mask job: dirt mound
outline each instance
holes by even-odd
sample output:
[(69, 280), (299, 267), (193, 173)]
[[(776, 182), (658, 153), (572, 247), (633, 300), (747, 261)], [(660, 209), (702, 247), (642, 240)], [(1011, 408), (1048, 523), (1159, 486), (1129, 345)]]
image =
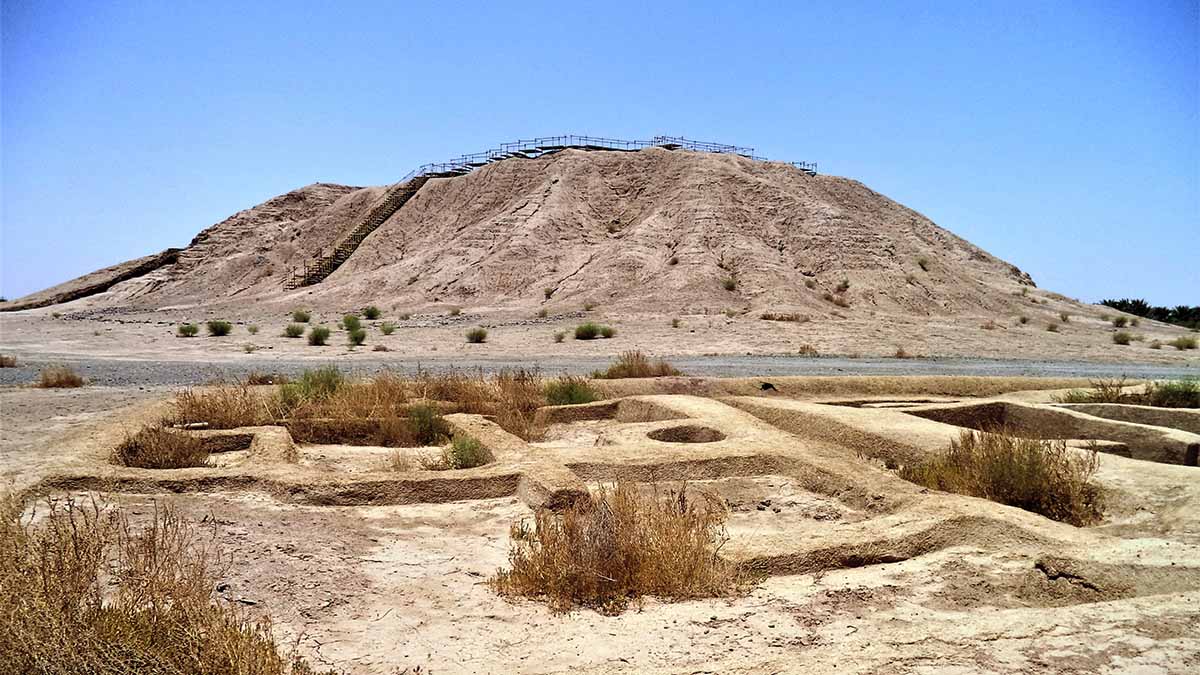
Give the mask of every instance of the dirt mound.
[(285, 291), (290, 273), (340, 241), (379, 198), (384, 189), (315, 184), (268, 201), (204, 230), (170, 263), (91, 298), (93, 306), (165, 307), (259, 301), (343, 306), (386, 299), (412, 308), (451, 303), (481, 310), (575, 307), (587, 300), (627, 312), (684, 312), (697, 309), (784, 310), (818, 314), (872, 310), (930, 315), (1017, 307), (1021, 287), (1033, 285), (1029, 276), (854, 180), (806, 173), (790, 165), (730, 155), (652, 148), (636, 152), (566, 150), (534, 159), (515, 158), (493, 163), (461, 177), (434, 178), (377, 229), (321, 284)]

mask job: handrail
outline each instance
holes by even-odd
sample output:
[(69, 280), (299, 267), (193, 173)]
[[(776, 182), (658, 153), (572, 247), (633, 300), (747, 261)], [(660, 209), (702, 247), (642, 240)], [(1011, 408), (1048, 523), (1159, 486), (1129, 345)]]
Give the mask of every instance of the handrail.
[[(498, 148), (467, 154), (442, 162), (423, 164), (404, 176), (399, 182), (405, 182), (419, 176), (448, 176), (461, 175), (492, 162), (515, 157), (533, 158), (565, 149), (574, 149), (632, 151), (653, 147), (658, 147), (724, 154), (733, 154), (757, 161), (768, 161), (765, 157), (754, 155), (754, 148), (661, 135), (655, 136), (648, 140), (629, 140), (581, 135), (561, 135), (518, 140), (501, 144)], [(816, 174), (816, 162), (790, 162), (793, 166), (809, 174)]]

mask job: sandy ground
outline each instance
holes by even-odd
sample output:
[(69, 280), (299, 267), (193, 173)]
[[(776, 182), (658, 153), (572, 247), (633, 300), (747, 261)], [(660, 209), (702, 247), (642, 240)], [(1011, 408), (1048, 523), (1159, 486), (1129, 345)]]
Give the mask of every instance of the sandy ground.
[[(888, 476), (860, 453), (898, 443), (937, 446), (958, 428), (905, 414), (897, 401), (894, 379), (824, 378), (807, 391), (837, 391), (836, 397), (728, 399), (740, 407), (756, 407), (760, 422), (713, 400), (682, 397), (663, 399), (703, 423), (732, 435), (722, 451), (750, 459), (749, 451), (777, 453), (789, 444), (808, 469), (780, 472), (751, 467), (749, 475), (694, 476), (691, 486), (715, 492), (729, 504), (731, 551), (773, 551), (878, 536), (903, 539), (926, 522), (956, 533), (955, 510), (1004, 523), (997, 534), (977, 534), (887, 564), (835, 565), (803, 573), (774, 572), (744, 598), (668, 603), (652, 600), (616, 617), (583, 610), (556, 616), (538, 602), (499, 599), (483, 582), (506, 563), (509, 526), (532, 512), (518, 495), (437, 503), (318, 505), (298, 503), (255, 490), (192, 492), (181, 482), (179, 494), (129, 492), (108, 494), (139, 519), (151, 514), (153, 500), (168, 501), (211, 532), (232, 563), (222, 573), (221, 597), (254, 613), (270, 613), (280, 637), (317, 663), (364, 675), (417, 666), (430, 673), (589, 673), (972, 672), (1187, 673), (1200, 667), (1200, 533), (1198, 469), (1102, 455), (1100, 481), (1119, 493), (1107, 522), (1098, 528), (1074, 528), (978, 500), (932, 496)], [(100, 461), (106, 444), (164, 394), (163, 389), (93, 387), (77, 390), (0, 389), (2, 475), (24, 484), (69, 463)], [(583, 476), (604, 474), (603, 462), (653, 463), (658, 452), (682, 462), (716, 452), (703, 444), (679, 449), (637, 441), (645, 429), (678, 424), (677, 420), (632, 423), (600, 420), (556, 423), (537, 455), (561, 458)], [(384, 454), (373, 447), (306, 446), (295, 475), (355, 481)], [(1051, 553), (1089, 561), (1075, 574), (1051, 578), (1034, 565)], [(977, 380), (957, 388), (928, 381), (941, 395), (909, 397), (950, 402), (981, 386)], [(879, 403), (831, 406), (819, 402), (846, 398), (837, 381)], [(1037, 402), (1046, 392), (1002, 394), (1004, 400)], [(778, 427), (771, 409), (796, 422)], [(653, 382), (629, 383), (647, 392)], [(827, 472), (814, 483), (808, 471)], [(1012, 539), (1007, 531), (1034, 533)], [(839, 480), (860, 488), (838, 489)]]

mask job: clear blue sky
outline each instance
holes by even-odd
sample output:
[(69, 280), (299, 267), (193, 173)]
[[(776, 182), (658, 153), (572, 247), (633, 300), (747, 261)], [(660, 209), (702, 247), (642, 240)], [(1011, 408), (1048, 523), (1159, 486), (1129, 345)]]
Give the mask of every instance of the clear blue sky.
[(642, 139), (659, 133), (752, 146), (772, 158), (819, 161), (821, 172), (853, 177), (1031, 273), (1041, 286), (1087, 300), (1136, 295), (1158, 304), (1200, 304), (1200, 10), (1197, 2), (693, 3), (473, 3), (41, 2), (2, 0), (2, 221), (0, 293), (12, 298), (114, 262), (187, 243), (198, 230), (268, 198), (314, 181), (385, 185), (419, 165), (517, 138), (570, 132)]

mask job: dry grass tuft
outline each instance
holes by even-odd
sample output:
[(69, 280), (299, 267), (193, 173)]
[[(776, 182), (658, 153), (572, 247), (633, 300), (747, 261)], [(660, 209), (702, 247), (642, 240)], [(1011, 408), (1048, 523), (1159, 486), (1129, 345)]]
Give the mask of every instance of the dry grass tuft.
[(593, 377), (599, 379), (645, 378), (682, 375), (680, 371), (662, 359), (652, 360), (641, 351), (633, 350), (619, 354), (616, 361), (605, 370), (593, 373)]
[(124, 466), (151, 469), (172, 469), (207, 466), (209, 454), (201, 439), (183, 433), (171, 431), (160, 426), (142, 428), (137, 434), (128, 437), (113, 450), (113, 461)]
[(251, 389), (249, 385), (221, 385), (205, 389), (188, 389), (178, 393), (173, 403), (174, 410), (168, 417), (169, 422), (181, 425), (203, 423), (214, 429), (231, 429), (240, 427), (265, 425), (273, 422), (273, 416), (270, 411), (271, 399)]
[(688, 493), (686, 486), (665, 493), (641, 491), (632, 484), (618, 483), (560, 512), (543, 509), (537, 511), (532, 528), (526, 520), (512, 527), (508, 569), (499, 571), (488, 583), (501, 595), (544, 599), (555, 612), (565, 612), (579, 605), (614, 615), (645, 596), (674, 600), (730, 596), (748, 589), (750, 580), (743, 571), (717, 555), (727, 539), (724, 524), (728, 514), (721, 499), (703, 492), (698, 498)]
[(1096, 450), (1078, 451), (1067, 447), (1065, 441), (1018, 438), (1007, 434), (963, 431), (958, 441), (952, 441), (948, 449), (917, 464), (900, 468), (900, 477), (930, 488), (983, 498), (1043, 515), (1051, 519), (1079, 526), (1091, 525), (1102, 520), (1103, 497), (1099, 487), (1091, 482), (1098, 465)]
[(60, 366), (49, 366), (41, 370), (39, 374), (39, 378), (36, 386), (40, 388), (75, 388), (83, 386), (85, 382), (84, 378), (67, 366), (58, 365)]
[(211, 595), (221, 561), (218, 553), (205, 544), (201, 535), (170, 508), (156, 505), (151, 523), (137, 531), (119, 510), (102, 510), (96, 503), (64, 506), (51, 502), (46, 512), (23, 518), (18, 503), (7, 501), (0, 522), (0, 601), (4, 608), (4, 620), (0, 622), (0, 673), (123, 675), (129, 673), (165, 674), (190, 673), (204, 674), (307, 675), (314, 672), (303, 660), (281, 654), (267, 619), (252, 621), (230, 605), (215, 603)]

